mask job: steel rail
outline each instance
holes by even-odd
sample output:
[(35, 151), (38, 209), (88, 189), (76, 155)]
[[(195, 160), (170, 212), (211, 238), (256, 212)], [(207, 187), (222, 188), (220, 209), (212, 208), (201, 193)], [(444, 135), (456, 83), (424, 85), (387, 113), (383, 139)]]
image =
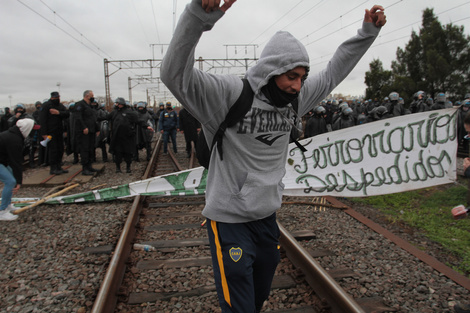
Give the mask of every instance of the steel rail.
[(190, 157), (189, 164), (188, 168), (194, 168), (194, 166), (196, 162), (196, 153), (194, 141), (191, 141), (191, 153)]
[(281, 234), (280, 240), (281, 246), (285, 251), (289, 259), (296, 267), (300, 268), (305, 276), (305, 278), (316, 294), (325, 299), (331, 307), (331, 312), (336, 313), (342, 313), (346, 312), (351, 313), (365, 313), (364, 309), (348, 294), (339, 285), (326, 271), (297, 241), (278, 221)]
[(178, 171), (182, 171), (183, 169), (183, 168), (179, 163), (176, 156), (173, 151), (174, 150), (168, 149), (169, 155), (174, 165), (176, 170)]
[(394, 234), (388, 230), (376, 223), (366, 217), (333, 197), (326, 197), (328, 201), (339, 208), (344, 209), (344, 212), (357, 220), (379, 234), (380, 234), (401, 248), (433, 268), (464, 288), (470, 291), (470, 279), (454, 270), (416, 247), (407, 241)]
[[(136, 226), (139, 221), (142, 205), (146, 197), (138, 195), (134, 200), (130, 211), (122, 232), (115, 249), (114, 253), (107, 270), (106, 274), (96, 298), (91, 313), (109, 313), (114, 312), (117, 302), (119, 289), (123, 280), (126, 268), (126, 262), (128, 259), (131, 252), (131, 244), (135, 237), (136, 230)], [(156, 144), (147, 168), (142, 179), (146, 179), (152, 172), (156, 163), (157, 157), (162, 145), (162, 137), (160, 136)]]

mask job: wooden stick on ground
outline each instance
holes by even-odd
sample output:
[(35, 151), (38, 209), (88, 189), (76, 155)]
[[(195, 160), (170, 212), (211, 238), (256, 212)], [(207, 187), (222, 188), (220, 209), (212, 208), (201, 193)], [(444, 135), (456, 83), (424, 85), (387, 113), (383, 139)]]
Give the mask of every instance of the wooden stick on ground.
[(79, 186), (79, 184), (77, 183), (62, 190), (58, 192), (41, 199), (30, 205), (13, 211), (10, 213), (17, 214), (18, 214), (33, 207), (37, 206), (45, 202), (49, 199), (55, 197), (64, 193), (67, 191)]
[(45, 198), (46, 197), (54, 192), (59, 189), (70, 186), (71, 185), (72, 185), (71, 183), (67, 183), (67, 184), (56, 186), (54, 187), (42, 196), (41, 199)]
[(102, 187), (106, 186), (107, 184), (108, 183), (103, 183), (103, 184), (95, 186), (91, 188), (90, 189), (90, 190), (94, 190), (99, 188)]
[(24, 200), (22, 201), (11, 201), (11, 204), (15, 204), (30, 203), (34, 201), (35, 200)]
[(319, 206), (342, 209), (342, 207), (338, 207), (328, 203), (311, 202), (305, 201), (292, 201), (290, 202), (282, 202), (283, 205), (304, 205)]

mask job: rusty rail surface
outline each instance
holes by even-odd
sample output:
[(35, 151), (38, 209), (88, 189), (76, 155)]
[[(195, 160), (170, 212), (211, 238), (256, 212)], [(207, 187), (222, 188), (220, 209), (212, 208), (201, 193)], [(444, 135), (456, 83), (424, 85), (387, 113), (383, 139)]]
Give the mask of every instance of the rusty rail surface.
[[(315, 292), (318, 295), (326, 300), (331, 308), (331, 312), (343, 312), (362, 313), (367, 312), (350, 296), (341, 287), (314, 259), (280, 223), (279, 225), (281, 233), (280, 242), (288, 257), (293, 264), (302, 270), (306, 280)], [(121, 235), (92, 309), (92, 313), (114, 312), (118, 299), (118, 294), (126, 269), (126, 262), (130, 255), (137, 225), (143, 204), (145, 200), (145, 196), (137, 196), (133, 203)], [(378, 233), (389, 239), (394, 243), (462, 286), (470, 290), (470, 280), (456, 272), (387, 230), (363, 216), (335, 198), (329, 197), (323, 197), (334, 207), (340, 209)], [(154, 171), (157, 164), (157, 159), (162, 143), (160, 136), (152, 154), (149, 164), (142, 179), (148, 178)], [(182, 170), (170, 148), (169, 154), (178, 170)], [(194, 154), (190, 160), (190, 167), (192, 167), (194, 160)]]
[(339, 208), (344, 209), (344, 212), (362, 223), (368, 227), (391, 241), (399, 247), (418, 258), (418, 259), (427, 264), (453, 281), (468, 290), (470, 290), (470, 279), (452, 269), (428, 254), (422, 251), (407, 241), (399, 237), (351, 208), (333, 197), (326, 197), (329, 202)]
[[(135, 237), (136, 230), (136, 226), (139, 221), (140, 214), (145, 198), (145, 196), (138, 195), (134, 200), (130, 211), (122, 232), (115, 249), (114, 253), (107, 270), (106, 274), (99, 291), (91, 312), (95, 313), (114, 312), (117, 303), (119, 287), (120, 287), (126, 270), (126, 262), (130, 255), (132, 246), (131, 245)], [(142, 179), (147, 179), (154, 169), (157, 163), (156, 160), (162, 145), (162, 138), (160, 135), (156, 144), (146, 170)]]
[(282, 247), (285, 251), (290, 261), (297, 267), (301, 269), (307, 281), (317, 295), (325, 299), (331, 307), (331, 312), (338, 313), (342, 313), (346, 312), (351, 313), (365, 313), (365, 312), (358, 303), (354, 301), (352, 297), (346, 293), (332, 277), (313, 258), (297, 241), (280, 223), (278, 223), (281, 233), (280, 242)]

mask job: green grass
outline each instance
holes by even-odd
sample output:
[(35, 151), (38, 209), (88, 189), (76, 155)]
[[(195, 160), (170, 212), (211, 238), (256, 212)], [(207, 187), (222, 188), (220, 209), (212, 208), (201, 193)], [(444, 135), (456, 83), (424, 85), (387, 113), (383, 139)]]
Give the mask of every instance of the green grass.
[[(381, 196), (375, 196), (363, 198), (353, 198), (348, 200), (374, 207), (387, 216), (391, 222), (398, 222), (405, 223), (420, 230), (423, 234), (435, 242), (439, 243), (453, 254), (463, 260), (458, 267), (452, 267), (461, 273), (470, 277), (470, 217), (460, 220), (454, 220), (451, 213), (451, 209), (455, 206), (462, 204), (468, 206), (466, 202), (468, 190), (465, 186), (457, 184), (447, 185), (400, 193)], [(462, 184), (467, 184), (466, 180)]]

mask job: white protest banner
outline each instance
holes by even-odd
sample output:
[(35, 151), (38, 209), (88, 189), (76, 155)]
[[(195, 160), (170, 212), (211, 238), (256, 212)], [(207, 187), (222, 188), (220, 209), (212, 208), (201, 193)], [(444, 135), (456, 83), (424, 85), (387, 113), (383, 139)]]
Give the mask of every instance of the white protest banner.
[(307, 196), (319, 196), (327, 195), (347, 197), (359, 197), (394, 193), (450, 183), (456, 180), (457, 128), (458, 110), (453, 108), (406, 115), (348, 128), (305, 139), (301, 142), (308, 151), (304, 152), (294, 146), (290, 148), (286, 168), (287, 172), (283, 180), (285, 186), (284, 195)]
[[(454, 182), (456, 177), (457, 129), (458, 109), (446, 109), (407, 115), (383, 120), (328, 133), (302, 140), (301, 143), (308, 149), (304, 153), (294, 144), (290, 144), (287, 158), (286, 173), (283, 182), (285, 186), (284, 195), (305, 196), (322, 196), (329, 195), (347, 197), (359, 197), (394, 193)], [(203, 167), (177, 172), (127, 184), (78, 194), (53, 198), (45, 202), (50, 204), (87, 202), (100, 202), (131, 197), (136, 195), (161, 196), (196, 195), (205, 193), (207, 172)], [(26, 206), (30, 203), (16, 204), (17, 207)], [(27, 199), (33, 202), (38, 199)], [(26, 199), (12, 199), (22, 201)]]

